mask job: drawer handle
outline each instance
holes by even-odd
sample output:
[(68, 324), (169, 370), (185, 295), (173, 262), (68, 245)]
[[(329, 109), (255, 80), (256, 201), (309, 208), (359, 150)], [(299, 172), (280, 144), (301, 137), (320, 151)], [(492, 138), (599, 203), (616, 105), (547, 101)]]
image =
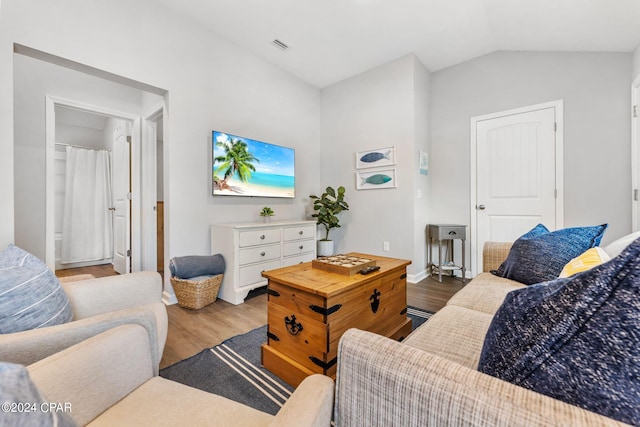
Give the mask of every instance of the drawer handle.
[(301, 229), (299, 232), (299, 235), (303, 235), (304, 233), (303, 229), (302, 231)]
[(291, 319), (289, 317), (285, 317), (285, 325), (288, 331), (291, 335), (298, 335), (303, 329), (302, 323), (296, 322), (296, 318), (294, 314), (293, 316), (292, 314)]
[(301, 245), (299, 247), (300, 250), (304, 249), (304, 247), (305, 246)]
[(261, 256), (265, 256), (266, 254), (263, 250), (260, 254)]
[(458, 234), (454, 231), (451, 231), (447, 234), (451, 235), (455, 235)]
[(264, 240), (266, 236), (263, 234), (260, 235), (260, 240)]

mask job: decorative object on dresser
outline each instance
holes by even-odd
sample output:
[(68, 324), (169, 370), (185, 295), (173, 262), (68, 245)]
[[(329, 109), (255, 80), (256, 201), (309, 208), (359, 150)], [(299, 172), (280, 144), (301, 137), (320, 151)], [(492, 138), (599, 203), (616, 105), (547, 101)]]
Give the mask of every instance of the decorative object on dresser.
[(343, 333), (351, 327), (373, 332), (394, 339), (403, 339), (412, 331), (412, 321), (407, 315), (406, 288), (406, 267), (412, 261), (354, 253), (347, 256), (374, 260), (380, 269), (367, 275), (360, 274), (346, 275), (315, 268), (309, 263), (263, 272), (268, 279), (268, 324), (267, 343), (262, 346), (262, 362), (265, 367), (291, 385), (296, 386), (305, 378), (314, 373), (321, 373), (335, 378), (338, 342)]
[(259, 214), (263, 218), (265, 223), (269, 223), (271, 219), (271, 217), (275, 215), (275, 213), (270, 207), (266, 206), (264, 207), (263, 207)]
[(261, 276), (263, 271), (270, 270), (310, 261), (316, 257), (316, 230), (315, 221), (304, 220), (274, 221), (269, 224), (259, 223), (216, 224), (211, 227), (211, 253), (221, 253), (228, 264), (218, 297), (233, 304), (239, 304), (243, 302), (250, 290), (267, 285), (267, 280)]
[(317, 219), (317, 223), (321, 225), (325, 228), (325, 236), (318, 241), (318, 255), (323, 256), (333, 255), (334, 249), (334, 242), (329, 239), (329, 233), (331, 229), (340, 227), (338, 215), (345, 210), (349, 210), (349, 205), (344, 199), (345, 193), (345, 189), (342, 185), (336, 191), (333, 187), (328, 186), (325, 191), (320, 197), (313, 195), (309, 197), (314, 200), (313, 210), (317, 212), (311, 216)]

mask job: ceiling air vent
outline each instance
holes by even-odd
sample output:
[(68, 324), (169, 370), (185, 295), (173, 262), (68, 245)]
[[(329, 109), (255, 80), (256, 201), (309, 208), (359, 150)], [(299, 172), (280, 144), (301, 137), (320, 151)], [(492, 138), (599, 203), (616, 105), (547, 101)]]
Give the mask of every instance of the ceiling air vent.
[(289, 47), (288, 45), (281, 41), (277, 39), (274, 39), (272, 42), (273, 45), (280, 49), (284, 51), (288, 49)]

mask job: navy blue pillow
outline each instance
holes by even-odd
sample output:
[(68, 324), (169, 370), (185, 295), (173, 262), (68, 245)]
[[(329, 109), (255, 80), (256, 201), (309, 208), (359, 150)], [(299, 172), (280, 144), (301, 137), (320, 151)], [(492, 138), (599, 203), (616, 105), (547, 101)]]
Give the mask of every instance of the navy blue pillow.
[(552, 280), (558, 277), (565, 265), (570, 261), (592, 247), (598, 246), (608, 225), (604, 224), (597, 226), (567, 228), (551, 232), (542, 224), (538, 225), (515, 241), (506, 260), (492, 273), (500, 277), (508, 278), (528, 285)]
[(486, 336), (478, 367), (480, 371), (512, 383), (629, 424), (640, 425), (640, 238), (623, 251), (621, 255), (588, 271), (573, 276), (515, 290), (509, 293), (495, 315)]

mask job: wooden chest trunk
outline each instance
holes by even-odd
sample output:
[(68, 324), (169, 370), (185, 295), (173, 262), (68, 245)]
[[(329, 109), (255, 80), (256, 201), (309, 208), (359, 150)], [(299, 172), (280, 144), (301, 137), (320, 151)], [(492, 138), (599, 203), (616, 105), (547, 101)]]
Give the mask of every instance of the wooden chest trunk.
[(375, 260), (380, 267), (379, 271), (366, 275), (359, 274), (348, 276), (315, 268), (309, 263), (263, 272), (268, 279), (268, 341), (262, 348), (262, 362), (265, 367), (293, 386), (297, 386), (305, 377), (314, 373), (321, 373), (335, 378), (338, 342), (343, 333), (350, 328), (356, 328), (380, 334), (395, 339), (402, 339), (411, 332), (411, 322), (406, 313), (406, 268), (410, 261), (366, 255)]

